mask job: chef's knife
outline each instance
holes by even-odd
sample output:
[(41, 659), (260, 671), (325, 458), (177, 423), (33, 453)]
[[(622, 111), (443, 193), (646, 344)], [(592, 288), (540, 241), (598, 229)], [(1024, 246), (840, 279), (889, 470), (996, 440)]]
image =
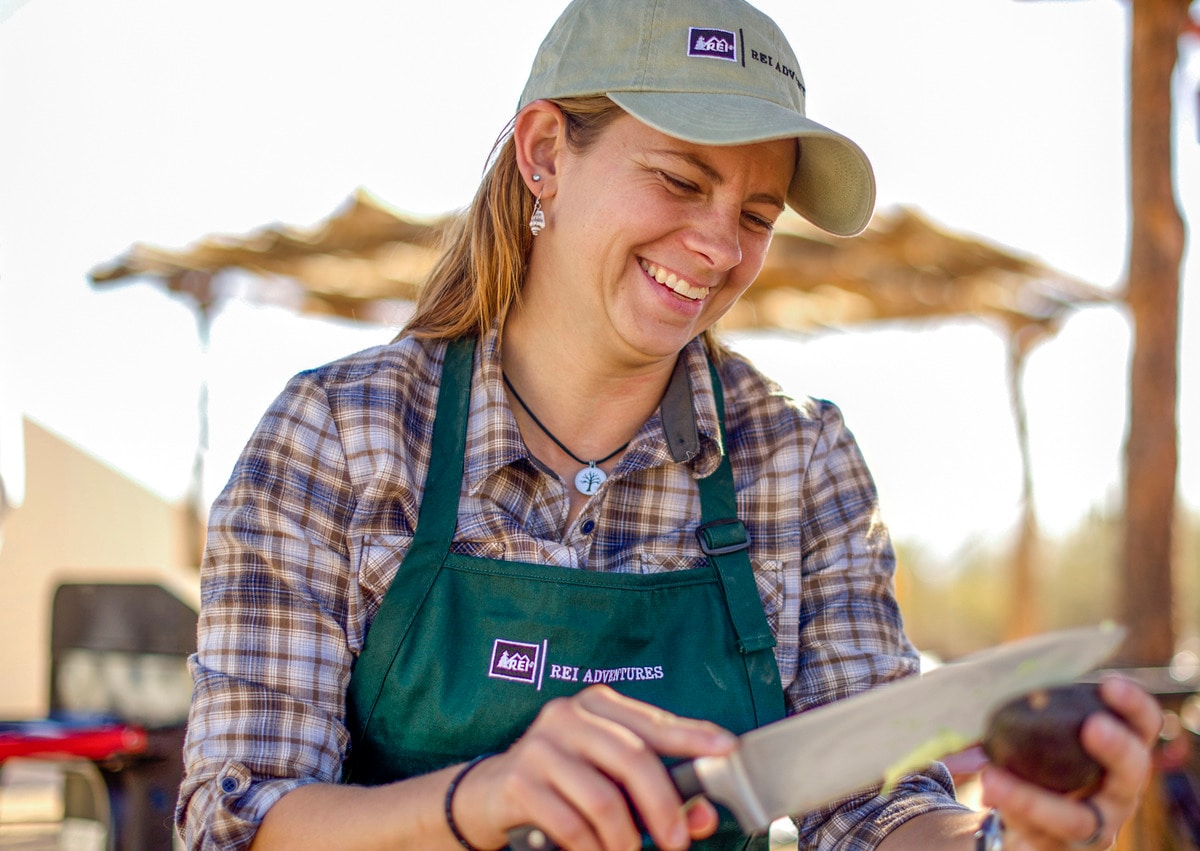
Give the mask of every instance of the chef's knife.
[[(920, 676), (903, 679), (750, 731), (740, 737), (737, 748), (727, 756), (698, 758), (674, 765), (669, 773), (685, 801), (700, 794), (728, 808), (746, 833), (765, 831), (774, 819), (802, 814), (846, 795), (923, 766), (982, 739), (990, 712), (1006, 701), (1036, 689), (1070, 682), (1101, 664), (1124, 638), (1125, 629), (1108, 624), (1052, 632), (981, 651)], [(509, 831), (512, 851), (551, 851), (557, 847), (546, 834), (532, 825)]]

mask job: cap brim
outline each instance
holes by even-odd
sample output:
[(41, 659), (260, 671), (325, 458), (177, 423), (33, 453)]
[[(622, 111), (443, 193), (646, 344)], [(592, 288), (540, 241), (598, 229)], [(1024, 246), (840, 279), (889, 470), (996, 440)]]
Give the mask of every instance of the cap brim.
[(850, 139), (787, 108), (766, 100), (734, 94), (705, 94), (686, 92), (643, 92), (615, 91), (606, 93), (611, 100), (643, 123), (672, 137), (699, 144), (732, 145), (791, 138), (799, 139), (801, 150), (797, 169), (788, 191), (788, 204), (813, 224), (835, 235), (852, 236), (867, 228), (874, 206), (876, 189), (872, 167), (864, 152)]

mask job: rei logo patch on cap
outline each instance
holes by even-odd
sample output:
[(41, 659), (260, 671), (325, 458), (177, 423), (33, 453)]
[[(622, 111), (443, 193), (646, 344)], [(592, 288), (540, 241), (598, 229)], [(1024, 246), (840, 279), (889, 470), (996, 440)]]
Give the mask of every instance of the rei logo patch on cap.
[(735, 36), (733, 32), (717, 29), (689, 27), (689, 39), (688, 56), (716, 58), (734, 62), (738, 62)]

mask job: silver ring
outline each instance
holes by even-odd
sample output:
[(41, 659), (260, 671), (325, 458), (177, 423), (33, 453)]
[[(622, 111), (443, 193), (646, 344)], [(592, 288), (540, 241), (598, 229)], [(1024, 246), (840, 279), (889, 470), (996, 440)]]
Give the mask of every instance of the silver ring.
[(1080, 842), (1073, 842), (1070, 847), (1077, 848), (1088, 848), (1093, 846), (1100, 840), (1105, 828), (1105, 820), (1102, 812), (1092, 799), (1086, 798), (1080, 802), (1090, 810), (1095, 817), (1096, 823), (1095, 831), (1086, 839)]
[(974, 835), (975, 841), (975, 851), (1004, 851), (1004, 825), (998, 811), (992, 809), (987, 812), (979, 828)]

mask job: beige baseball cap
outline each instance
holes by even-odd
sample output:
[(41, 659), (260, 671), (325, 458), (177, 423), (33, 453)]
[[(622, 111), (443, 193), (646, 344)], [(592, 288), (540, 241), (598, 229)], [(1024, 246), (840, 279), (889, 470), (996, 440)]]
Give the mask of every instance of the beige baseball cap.
[(741, 0), (572, 0), (541, 44), (519, 104), (521, 108), (538, 99), (604, 94), (640, 121), (673, 137), (700, 144), (727, 145), (796, 137), (800, 148), (797, 169), (788, 191), (787, 204), (815, 225), (835, 235), (850, 236), (861, 232), (870, 221), (875, 201), (875, 182), (872, 167), (864, 152), (850, 139), (805, 117), (805, 88), (798, 61), (780, 29), (768, 16)]

